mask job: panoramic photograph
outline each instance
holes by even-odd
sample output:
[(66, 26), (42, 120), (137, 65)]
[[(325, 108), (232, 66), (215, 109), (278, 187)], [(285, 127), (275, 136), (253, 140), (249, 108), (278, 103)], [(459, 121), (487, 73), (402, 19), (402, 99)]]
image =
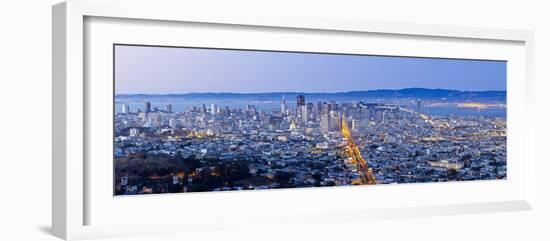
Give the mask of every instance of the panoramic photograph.
[(507, 179), (506, 90), (506, 61), (387, 56), (328, 53), (127, 45), (115, 44), (114, 49), (114, 104), (113, 129), (114, 195), (126, 195), (317, 187), (495, 180)]

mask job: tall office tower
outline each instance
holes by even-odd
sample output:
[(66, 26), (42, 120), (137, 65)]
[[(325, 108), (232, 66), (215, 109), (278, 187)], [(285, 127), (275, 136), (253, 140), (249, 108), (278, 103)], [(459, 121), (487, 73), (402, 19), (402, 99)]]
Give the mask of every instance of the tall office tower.
[(312, 103), (307, 103), (306, 105), (308, 116), (308, 120), (314, 120), (315, 118), (314, 104)]
[(177, 120), (175, 119), (170, 119), (169, 122), (169, 126), (173, 129), (175, 129), (177, 126)]
[(281, 114), (284, 115), (285, 115), (287, 107), (286, 104), (285, 96), (283, 94), (283, 97), (281, 103)]
[(321, 114), (323, 107), (323, 105), (321, 101), (318, 101), (316, 104), (316, 112), (319, 116)]
[(122, 113), (124, 114), (128, 114), (130, 111), (130, 106), (127, 104), (123, 104), (122, 107)]
[(161, 127), (163, 122), (162, 116), (161, 115), (157, 113), (157, 115), (155, 119), (155, 122), (158, 127)]
[(229, 106), (225, 106), (225, 113), (223, 114), (227, 115), (230, 115), (230, 111)]
[(215, 115), (217, 112), (218, 107), (217, 104), (211, 104), (211, 106), (210, 110), (212, 115)]
[(320, 120), (321, 130), (325, 133), (326, 133), (330, 132), (331, 128), (331, 119), (328, 113), (323, 113), (321, 116), (321, 122)]
[(301, 113), (302, 121), (305, 125), (308, 121), (309, 119), (309, 114), (307, 106), (303, 105), (305, 106), (301, 106), (301, 110), (302, 114)]
[(327, 113), (330, 113), (333, 109), (334, 111), (333, 105), (330, 101), (329, 103), (326, 103), (326, 109)]
[(421, 102), (423, 102), (419, 99), (417, 99), (417, 102), (416, 105), (417, 103), (416, 110), (419, 115), (421, 112)]
[(329, 114), (330, 112), (328, 105), (325, 101), (322, 105), (322, 108), (320, 114)]
[(145, 113), (147, 113), (151, 112), (151, 103), (147, 101), (145, 103)]
[(205, 104), (202, 104), (201, 109), (201, 113), (206, 113), (207, 109)]
[(304, 118), (303, 115), (302, 106), (305, 106), (305, 96), (301, 95), (299, 95), (297, 96), (296, 117), (300, 120), (302, 120)]
[(331, 125), (331, 129), (334, 130), (339, 130), (341, 126), (340, 127), (341, 122), (341, 118), (338, 112), (337, 112), (333, 110), (330, 111)]
[(338, 106), (335, 101), (330, 101), (330, 105), (331, 109), (330, 110), (338, 111)]
[(305, 96), (303, 95), (298, 95), (297, 98), (297, 109), (299, 109), (302, 107), (300, 106), (305, 106)]
[(166, 111), (170, 113), (172, 113), (172, 104), (167, 104), (166, 107)]

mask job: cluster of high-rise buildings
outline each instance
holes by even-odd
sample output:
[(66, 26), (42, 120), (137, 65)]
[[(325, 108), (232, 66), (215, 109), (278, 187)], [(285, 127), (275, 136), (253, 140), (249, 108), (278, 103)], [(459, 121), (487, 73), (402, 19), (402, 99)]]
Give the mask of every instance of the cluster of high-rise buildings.
[[(506, 178), (506, 120), (490, 117), (461, 117), (429, 116), (422, 113), (422, 100), (410, 99), (411, 108), (394, 104), (367, 102), (306, 101), (305, 95), (297, 95), (295, 104), (289, 104), (285, 95), (280, 100), (280, 109), (262, 109), (250, 104), (240, 108), (231, 108), (219, 102), (192, 106), (182, 112), (173, 112), (171, 103), (162, 108), (152, 107), (150, 102), (144, 102), (144, 110), (131, 111), (129, 104), (123, 104), (120, 111), (115, 115), (115, 167), (118, 159), (137, 153), (149, 153), (161, 155), (215, 159), (221, 162), (239, 160), (248, 163), (251, 176), (265, 180), (259, 183), (243, 180), (239, 185), (219, 187), (215, 190), (276, 188), (283, 184), (274, 181), (275, 173), (288, 173), (291, 177), (286, 185), (296, 187), (334, 185), (350, 185), (359, 175), (355, 166), (345, 154), (345, 141), (341, 132), (342, 120), (349, 126), (355, 141), (372, 170), (378, 183), (399, 183), (497, 179)], [(125, 175), (125, 186), (136, 186), (135, 190), (142, 190), (146, 177), (134, 177), (129, 179)]]

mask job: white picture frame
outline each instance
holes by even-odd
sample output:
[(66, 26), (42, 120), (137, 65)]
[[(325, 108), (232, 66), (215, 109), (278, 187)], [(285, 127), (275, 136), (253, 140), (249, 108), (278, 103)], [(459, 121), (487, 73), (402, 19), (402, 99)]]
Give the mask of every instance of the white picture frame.
[[(64, 239), (77, 239), (131, 235), (197, 231), (249, 225), (290, 225), (302, 222), (319, 223), (322, 216), (335, 217), (329, 220), (360, 220), (522, 210), (533, 209), (535, 157), (533, 153), (534, 143), (530, 106), (532, 89), (533, 34), (527, 31), (490, 29), (341, 19), (325, 19), (257, 14), (241, 15), (211, 15), (204, 9), (188, 9), (183, 2), (173, 1), (160, 5), (153, 2), (129, 2), (116, 0), (107, 2), (76, 0), (69, 1), (53, 6), (53, 115), (53, 171), (52, 218), (53, 234)], [(160, 195), (119, 199), (111, 207), (107, 195), (100, 201), (92, 188), (90, 169), (103, 168), (85, 160), (89, 153), (90, 143), (98, 140), (86, 141), (90, 131), (89, 122), (94, 118), (100, 118), (90, 105), (90, 99), (97, 99), (98, 91), (90, 94), (90, 90), (103, 88), (86, 82), (86, 68), (93, 68), (100, 73), (111, 71), (94, 65), (98, 60), (89, 59), (90, 47), (96, 53), (101, 53), (103, 44), (87, 45), (86, 41), (105, 42), (121, 41), (103, 30), (100, 24), (112, 24), (109, 28), (123, 31), (128, 27), (124, 22), (137, 25), (149, 22), (147, 30), (160, 31), (157, 37), (166, 36), (158, 26), (169, 23), (175, 26), (179, 24), (204, 24), (223, 27), (225, 32), (235, 28), (253, 28), (251, 32), (287, 31), (299, 31), (305, 34), (312, 30), (317, 35), (366, 34), (396, 38), (418, 38), (444, 43), (428, 52), (422, 52), (424, 56), (437, 57), (445, 46), (464, 45), (475, 42), (480, 51), (469, 56), (474, 59), (479, 53), (497, 57), (495, 43), (511, 46), (508, 55), (501, 55), (513, 63), (508, 81), (508, 89), (514, 88), (508, 99), (513, 107), (508, 120), (513, 123), (511, 139), (508, 143), (514, 150), (512, 155), (517, 174), (503, 182), (479, 182), (430, 185), (391, 185), (367, 191), (371, 194), (377, 193), (382, 197), (399, 197), (416, 193), (429, 197), (439, 190), (455, 188), (457, 193), (480, 193), (479, 197), (467, 194), (462, 198), (449, 196), (446, 200), (432, 201), (413, 200), (382, 203), (382, 199), (372, 203), (372, 208), (351, 207), (341, 208), (334, 206), (323, 209), (324, 201), (312, 205), (311, 200), (325, 200), (329, 198), (337, 202), (346, 197), (362, 197), (367, 189), (347, 188), (335, 188), (287, 190), (186, 195)], [(177, 203), (181, 203), (184, 197), (189, 204), (198, 205), (222, 201), (242, 206), (245, 199), (250, 210), (242, 213), (216, 211), (218, 216), (175, 224), (179, 214), (165, 215), (154, 215), (154, 207), (173, 208)], [(261, 207), (253, 203), (277, 202), (277, 196), (297, 197), (295, 206)], [(129, 30), (124, 40), (136, 43), (149, 43), (160, 39), (144, 39)], [(131, 210), (116, 205), (146, 207), (141, 217), (130, 215)], [(115, 23), (100, 20), (99, 25), (92, 30), (85, 28), (89, 19), (115, 19)], [(403, 55), (407, 48), (405, 44), (391, 54)], [(481, 194), (489, 189), (495, 190), (484, 198)], [(90, 215), (102, 218), (90, 222)], [(457, 54), (449, 50), (447, 58)], [(113, 113), (109, 110), (104, 113), (107, 117)], [(90, 202), (101, 204), (90, 206)], [(108, 221), (109, 214), (113, 222)], [(168, 41), (163, 44), (173, 44)]]

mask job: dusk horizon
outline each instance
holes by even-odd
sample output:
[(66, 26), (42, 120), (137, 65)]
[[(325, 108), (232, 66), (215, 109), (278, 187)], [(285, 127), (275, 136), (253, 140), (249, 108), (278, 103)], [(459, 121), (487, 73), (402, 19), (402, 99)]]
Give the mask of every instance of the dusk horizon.
[(177, 95), (200, 94), (272, 94), (276, 93), (307, 94), (337, 94), (359, 92), (365, 92), (388, 91), (394, 91), (411, 90), (415, 89), (419, 90), (442, 91), (464, 92), (468, 93), (497, 92), (508, 92), (505, 90), (496, 90), (492, 89), (480, 90), (465, 90), (451, 89), (433, 88), (409, 87), (408, 88), (390, 89), (386, 89), (382, 88), (378, 89), (354, 90), (345, 91), (329, 92), (319, 92), (297, 91), (277, 91), (255, 92), (200, 92), (177, 92), (155, 93), (146, 93), (142, 92), (130, 93), (118, 93), (114, 95)]

